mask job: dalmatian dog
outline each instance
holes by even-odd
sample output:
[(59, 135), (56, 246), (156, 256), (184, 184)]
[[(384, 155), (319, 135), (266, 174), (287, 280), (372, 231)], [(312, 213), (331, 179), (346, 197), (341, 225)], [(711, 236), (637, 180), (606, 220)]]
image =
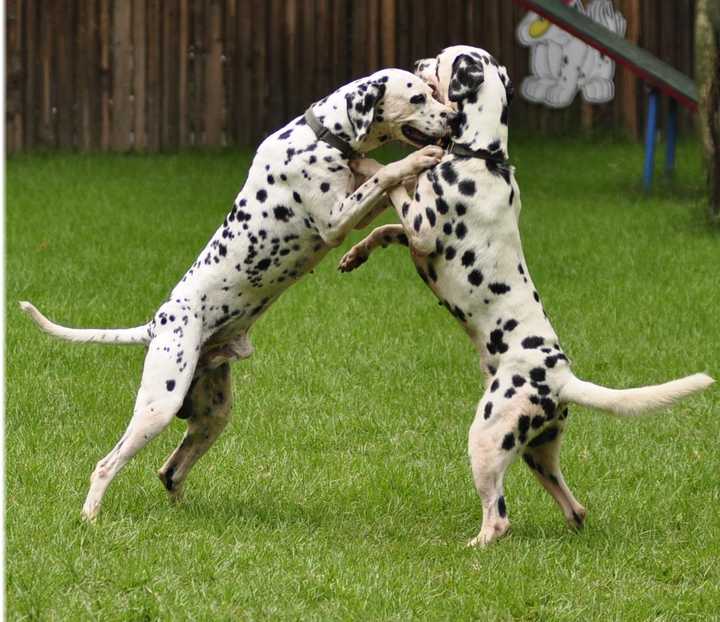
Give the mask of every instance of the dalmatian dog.
[[(74, 342), (147, 345), (147, 354), (131, 421), (115, 447), (96, 464), (82, 513), (90, 521), (97, 516), (105, 490), (123, 466), (177, 416), (188, 419), (188, 429), (181, 443), (159, 471), (160, 480), (176, 498), (191, 467), (206, 452), (226, 426), (231, 410), (230, 361), (249, 357), (253, 350), (248, 337), (251, 326), (284, 291), (311, 269), (354, 228), (376, 211), (387, 190), (438, 162), (444, 151), (433, 144), (448, 133), (452, 108), (434, 99), (431, 87), (410, 72), (388, 68), (345, 85), (312, 106), (307, 112), (267, 138), (259, 147), (245, 183), (227, 217), (148, 324), (126, 329), (75, 329), (54, 324), (28, 302), (19, 303), (44, 332)], [(371, 160), (352, 159), (393, 139), (421, 148), (404, 159), (383, 167)], [(356, 175), (371, 175), (357, 187)]]
[(552, 495), (571, 527), (582, 527), (587, 512), (569, 490), (560, 469), (559, 451), (570, 402), (627, 417), (664, 407), (713, 383), (706, 374), (697, 374), (663, 384), (623, 390), (607, 388), (577, 379), (544, 310), (524, 259), (518, 227), (520, 195), (513, 168), (507, 161), (508, 141), (507, 109), (513, 89), (505, 69), (485, 50), (467, 46), (445, 48), (436, 61), (439, 92), (459, 110), (452, 123), (452, 144), (440, 164), (420, 175), (414, 199), (400, 186), (388, 192), (403, 224), (378, 227), (343, 257), (338, 268), (349, 272), (364, 262), (375, 249), (395, 243), (408, 245), (418, 273), (442, 303), (459, 322), (479, 352), (487, 384), (469, 432), (468, 448), (474, 484), (482, 502), (483, 515), (482, 528), (469, 544), (486, 546), (507, 532), (510, 526), (503, 488), (504, 473), (519, 454), (542, 485)]

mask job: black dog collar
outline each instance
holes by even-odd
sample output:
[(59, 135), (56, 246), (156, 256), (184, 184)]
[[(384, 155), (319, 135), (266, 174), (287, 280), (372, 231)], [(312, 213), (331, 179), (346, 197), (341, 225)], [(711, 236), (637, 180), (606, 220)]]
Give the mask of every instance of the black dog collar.
[(339, 150), (346, 159), (358, 159), (363, 157), (361, 154), (354, 150), (350, 144), (332, 133), (320, 123), (310, 106), (306, 111), (304, 115), (306, 122), (316, 135), (317, 139), (325, 142), (331, 146)]
[(503, 153), (491, 152), (483, 149), (473, 150), (466, 146), (454, 142), (453, 141), (447, 150), (447, 153), (451, 153), (463, 157), (470, 157), (482, 159), (499, 166), (508, 167), (510, 166), (510, 161), (504, 157)]

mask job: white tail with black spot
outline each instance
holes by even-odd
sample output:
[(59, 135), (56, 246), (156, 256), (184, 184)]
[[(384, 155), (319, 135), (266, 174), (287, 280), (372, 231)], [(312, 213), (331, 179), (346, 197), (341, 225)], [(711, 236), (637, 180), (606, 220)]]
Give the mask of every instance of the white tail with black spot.
[(85, 343), (120, 344), (147, 344), (150, 340), (148, 333), (148, 324), (131, 328), (115, 329), (83, 329), (66, 327), (55, 323), (46, 318), (34, 305), (26, 301), (19, 301), (20, 308), (34, 320), (41, 330), (55, 337), (72, 342)]
[(597, 409), (621, 416), (634, 416), (653, 411), (666, 408), (685, 397), (703, 390), (715, 382), (713, 378), (703, 373), (697, 373), (689, 376), (661, 384), (628, 389), (612, 389), (581, 380), (573, 376), (561, 389), (559, 398), (561, 402), (571, 402), (579, 405)]

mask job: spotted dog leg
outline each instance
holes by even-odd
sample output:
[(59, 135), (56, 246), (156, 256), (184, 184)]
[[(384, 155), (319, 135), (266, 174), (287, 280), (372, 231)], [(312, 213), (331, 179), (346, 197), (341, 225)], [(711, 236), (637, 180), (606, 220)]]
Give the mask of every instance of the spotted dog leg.
[(523, 459), (540, 483), (555, 500), (561, 509), (569, 526), (573, 528), (582, 528), (586, 515), (586, 510), (575, 498), (565, 482), (560, 469), (559, 458), (563, 425), (560, 420), (545, 429), (528, 443), (523, 454)]
[(355, 269), (364, 263), (372, 252), (380, 246), (385, 247), (391, 244), (400, 244), (408, 247), (408, 239), (402, 226), (398, 224), (391, 224), (378, 227), (360, 242), (355, 245), (343, 256), (338, 265), (338, 269), (342, 272), (348, 272)]
[[(352, 160), (349, 165), (355, 176), (356, 188), (364, 183), (383, 168), (382, 164), (371, 158), (364, 158), (357, 160)], [(368, 214), (355, 225), (355, 229), (362, 229), (366, 227), (389, 207), (391, 203), (388, 196), (384, 196)], [(411, 177), (402, 182), (408, 192), (413, 193), (417, 180), (415, 177)]]
[[(144, 366), (141, 384), (137, 397), (132, 418), (124, 434), (111, 452), (98, 462), (91, 478), (91, 483), (82, 513), (84, 520), (93, 521), (99, 511), (102, 499), (109, 485), (118, 473), (136, 453), (146, 445), (170, 423), (180, 409), (194, 374), (196, 362), (188, 353), (194, 353), (200, 344), (201, 332), (200, 320), (191, 320), (181, 328), (169, 323), (162, 326), (149, 344)], [(173, 311), (172, 305), (167, 304), (157, 313)], [(174, 315), (179, 318), (183, 310), (176, 310)]]
[(320, 234), (326, 245), (333, 247), (338, 246), (345, 238), (350, 231), (366, 218), (385, 197), (385, 192), (401, 184), (405, 178), (414, 176), (438, 163), (444, 153), (441, 148), (430, 145), (410, 154), (401, 160), (389, 164), (382, 168), (352, 193), (340, 201), (330, 210), (329, 219), (325, 222), (318, 223)]
[(188, 428), (180, 444), (169, 457), (158, 472), (158, 476), (173, 500), (181, 499), (185, 479), (194, 465), (208, 450), (215, 442), (230, 420), (232, 404), (232, 387), (230, 369), (230, 364), (226, 362), (218, 367), (203, 370), (200, 376), (195, 379), (181, 410), (178, 414), (187, 419)]
[(487, 546), (505, 534), (510, 528), (503, 488), (504, 477), (507, 469), (516, 458), (520, 441), (518, 429), (518, 423), (528, 405), (524, 397), (518, 396), (506, 401), (498, 407), (493, 408), (490, 391), (486, 393), (480, 403), (469, 432), (468, 447), (472, 473), (476, 489), (481, 499), (483, 510), (483, 520), (481, 529), (477, 536), (468, 542), (468, 546)]

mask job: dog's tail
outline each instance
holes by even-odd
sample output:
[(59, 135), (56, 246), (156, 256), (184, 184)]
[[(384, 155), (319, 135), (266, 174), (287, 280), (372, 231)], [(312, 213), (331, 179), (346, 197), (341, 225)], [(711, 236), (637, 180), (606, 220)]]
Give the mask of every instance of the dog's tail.
[(704, 389), (714, 383), (714, 379), (703, 373), (699, 373), (661, 384), (621, 390), (608, 388), (581, 380), (571, 375), (570, 379), (560, 391), (559, 402), (570, 402), (584, 406), (601, 410), (620, 416), (634, 416), (668, 407), (681, 399)]
[(150, 340), (147, 325), (124, 329), (81, 329), (65, 327), (52, 322), (30, 303), (22, 300), (19, 304), (22, 311), (29, 315), (43, 331), (58, 338), (73, 342), (86, 343), (127, 344), (147, 344)]

